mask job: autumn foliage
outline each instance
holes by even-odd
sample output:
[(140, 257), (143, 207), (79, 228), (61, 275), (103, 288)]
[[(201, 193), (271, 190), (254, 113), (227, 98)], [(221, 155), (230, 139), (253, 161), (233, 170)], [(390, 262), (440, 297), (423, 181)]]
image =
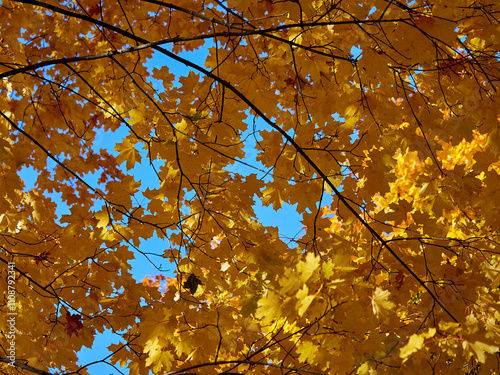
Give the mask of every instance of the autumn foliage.
[[(95, 352), (95, 359), (130, 374), (453, 374), (498, 373), (500, 369), (500, 113), (500, 5), (497, 1), (453, 0), (377, 0), (373, 1), (177, 0), (5, 0), (0, 4), (0, 279), (5, 292), (1, 305), (0, 372), (86, 374), (93, 366), (77, 364), (77, 352), (104, 331), (112, 335), (111, 356)], [(265, 226), (255, 212), (256, 202), (278, 210), (288, 203), (301, 215), (302, 230), (293, 238), (286, 238), (277, 227)], [(15, 264), (16, 361), (8, 360), (8, 264)], [(162, 257), (169, 260), (176, 273), (160, 271), (139, 282), (132, 277), (130, 259), (146, 256), (153, 264)], [(162, 248), (147, 248), (146, 239), (161, 239)], [(187, 68), (187, 74), (175, 75), (173, 64)]]

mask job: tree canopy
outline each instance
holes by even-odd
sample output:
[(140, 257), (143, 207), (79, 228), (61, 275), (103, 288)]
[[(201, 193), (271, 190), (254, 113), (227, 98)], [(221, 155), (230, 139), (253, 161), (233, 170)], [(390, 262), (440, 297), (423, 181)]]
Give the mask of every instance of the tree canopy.
[[(480, 0), (289, 0), (63, 0), (4, 0), (0, 7), (0, 261), (4, 298), (2, 303), (0, 372), (87, 374), (93, 363), (78, 365), (76, 352), (92, 345), (96, 335), (109, 330), (114, 336), (110, 357), (95, 353), (96, 359), (129, 374), (301, 374), (498, 373), (500, 369), (500, 193), (500, 102), (500, 3)], [(304, 228), (295, 238), (285, 238), (276, 227), (265, 225), (255, 212), (256, 202), (279, 210), (285, 203), (294, 206)], [(131, 276), (131, 258), (169, 259), (176, 274), (158, 273), (138, 282)], [(186, 58), (185, 51), (207, 50), (204, 62)], [(176, 76), (169, 68), (176, 62), (189, 67), (188, 75)], [(162, 240), (163, 248), (145, 249), (144, 242), (152, 237)], [(33, 186), (27, 186), (23, 178), (28, 172), (37, 177)], [(136, 171), (150, 175), (147, 183)]]

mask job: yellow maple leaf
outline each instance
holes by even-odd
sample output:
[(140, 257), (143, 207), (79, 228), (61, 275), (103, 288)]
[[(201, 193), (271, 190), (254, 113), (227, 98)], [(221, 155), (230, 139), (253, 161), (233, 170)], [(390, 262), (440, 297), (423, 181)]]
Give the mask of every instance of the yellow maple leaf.
[(261, 319), (264, 324), (266, 324), (274, 320), (279, 318), (281, 314), (281, 306), (282, 302), (279, 295), (273, 291), (268, 291), (266, 296), (261, 298), (258, 302), (258, 307), (256, 313), (257, 319)]
[(318, 352), (318, 345), (310, 341), (301, 341), (297, 348), (297, 352), (300, 354), (299, 357), (299, 361), (302, 362), (306, 362), (310, 364), (313, 364), (316, 357), (316, 353)]
[(318, 267), (320, 263), (320, 258), (316, 256), (312, 253), (307, 253), (305, 263), (304, 261), (300, 261), (297, 265), (297, 271), (299, 272), (300, 276), (300, 280), (304, 283), (312, 276), (314, 272)]
[[(148, 357), (146, 361), (146, 366), (149, 366), (153, 364), (153, 372), (168, 371), (174, 361), (174, 358), (171, 352), (165, 348), (166, 342), (160, 342), (160, 338), (156, 337), (155, 339), (148, 342), (145, 347), (144, 352), (148, 353)], [(166, 341), (162, 339), (161, 341)]]
[(129, 138), (125, 138), (122, 143), (118, 143), (114, 148), (119, 154), (117, 158), (118, 163), (126, 162), (126, 168), (129, 170), (133, 168), (136, 162), (141, 162), (141, 156), (138, 150), (135, 149), (135, 144)]
[(333, 190), (330, 184), (331, 183), (335, 188), (339, 188), (341, 186), (342, 180), (342, 176), (340, 175), (336, 175), (328, 177), (328, 181), (325, 180), (323, 183), (324, 189), (328, 195), (333, 193)]
[(403, 359), (403, 362), (407, 361), (410, 355), (420, 350), (424, 345), (425, 340), (428, 338), (433, 337), (436, 332), (436, 328), (432, 328), (427, 331), (421, 334), (413, 334), (410, 338), (407, 344), (402, 348), (401, 348), (399, 356)]
[(296, 306), (299, 316), (302, 316), (309, 307), (315, 297), (315, 295), (309, 295), (309, 290), (308, 288), (305, 284), (302, 289), (299, 290), (296, 294), (297, 301)]
[(266, 205), (272, 204), (274, 210), (278, 210), (282, 208), (283, 200), (280, 191), (271, 186), (268, 186), (267, 188), (262, 191), (262, 202), (265, 206)]
[(465, 351), (469, 353), (469, 355), (474, 355), (479, 363), (486, 363), (486, 354), (494, 354), (499, 351), (499, 347), (482, 342), (478, 341), (471, 342), (467, 341), (463, 341), (462, 345)]
[(104, 210), (99, 211), (94, 214), (95, 219), (99, 220), (98, 221), (98, 223), (96, 225), (97, 228), (105, 228), (109, 225), (110, 221), (110, 216), (107, 210), (106, 209), (102, 209)]
[(378, 286), (371, 298), (372, 302), (372, 306), (373, 312), (375, 316), (380, 319), (385, 319), (389, 314), (396, 306), (393, 302), (389, 300), (391, 294), (388, 290), (384, 290)]

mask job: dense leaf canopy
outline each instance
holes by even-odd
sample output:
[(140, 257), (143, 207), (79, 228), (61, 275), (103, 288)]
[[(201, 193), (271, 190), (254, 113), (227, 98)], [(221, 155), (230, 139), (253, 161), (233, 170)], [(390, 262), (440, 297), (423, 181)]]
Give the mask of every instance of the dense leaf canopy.
[[(91, 346), (97, 333), (112, 333), (111, 357), (96, 353), (94, 359), (131, 374), (249, 374), (498, 373), (500, 365), (500, 214), (500, 106), (498, 94), (500, 74), (500, 3), (480, 0), (359, 0), (172, 0), (2, 0), (0, 7), (0, 246), (2, 301), (0, 372), (87, 374), (92, 364), (77, 365), (77, 351)], [(293, 205), (301, 219), (302, 230), (295, 238), (285, 238), (276, 227), (263, 225), (254, 211), (257, 202), (278, 210), (285, 204)], [(132, 277), (130, 260), (145, 255), (153, 262), (162, 256), (171, 262), (176, 274), (157, 273), (139, 283)], [(172, 64), (184, 64), (190, 73), (180, 76), (172, 73)], [(164, 247), (152, 249), (143, 246), (148, 239), (159, 238)], [(186, 51), (208, 51), (204, 61), (194, 59)], [(37, 176), (32, 187), (22, 180), (28, 174)]]

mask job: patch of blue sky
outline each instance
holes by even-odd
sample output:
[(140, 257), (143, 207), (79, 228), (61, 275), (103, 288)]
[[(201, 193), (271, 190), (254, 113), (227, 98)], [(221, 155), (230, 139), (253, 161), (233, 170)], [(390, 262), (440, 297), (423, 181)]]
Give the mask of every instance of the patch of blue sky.
[(303, 226), (300, 222), (303, 216), (297, 213), (297, 204), (291, 205), (284, 202), (282, 204), (282, 208), (275, 211), (272, 206), (264, 206), (258, 197), (254, 197), (254, 201), (255, 203), (253, 208), (257, 215), (259, 221), (266, 227), (274, 227), (278, 228), (278, 233), (281, 240), (286, 243), (289, 247), (293, 248), (298, 245), (296, 241), (299, 237), (305, 233)]
[[(88, 366), (88, 370), (89, 374), (123, 375), (130, 373), (126, 368), (120, 368), (120, 364), (112, 365), (102, 354), (109, 355), (112, 353), (107, 349), (110, 344), (110, 337), (118, 338), (118, 335), (113, 334), (111, 330), (107, 330), (102, 333), (96, 334), (92, 348), (83, 347), (78, 353), (79, 361), (76, 363), (81, 366)], [(112, 343), (121, 344), (119, 343), (125, 344), (122, 340), (115, 339)], [(96, 359), (96, 353), (100, 354), (99, 359)], [(85, 360), (81, 361), (83, 357)]]
[(410, 80), (409, 85), (413, 90), (418, 91), (417, 83), (415, 79), (417, 75), (422, 73), (423, 72), (423, 68), (419, 66), (418, 65), (417, 69), (414, 69), (410, 75), (408, 77)]
[[(145, 65), (152, 74), (153, 68), (160, 69), (164, 66), (168, 67), (170, 73), (174, 74), (176, 78), (173, 83), (173, 87), (180, 87), (179, 77), (187, 76), (190, 71), (198, 72), (189, 68), (184, 64), (158, 52), (154, 52), (153, 57), (147, 60)], [(199, 64), (202, 67), (209, 53), (209, 48), (216, 46), (211, 40), (206, 40), (203, 46), (193, 51), (185, 51), (175, 54), (189, 61)], [(155, 79), (151, 76), (149, 76), (146, 81), (153, 83), (153, 87), (160, 92), (163, 90), (163, 82)], [(173, 48), (171, 44), (163, 46), (167, 51), (172, 52)]]
[(350, 51), (350, 55), (352, 56), (356, 59), (360, 59), (362, 56), (362, 52), (363, 52), (359, 45), (357, 46), (352, 46)]

